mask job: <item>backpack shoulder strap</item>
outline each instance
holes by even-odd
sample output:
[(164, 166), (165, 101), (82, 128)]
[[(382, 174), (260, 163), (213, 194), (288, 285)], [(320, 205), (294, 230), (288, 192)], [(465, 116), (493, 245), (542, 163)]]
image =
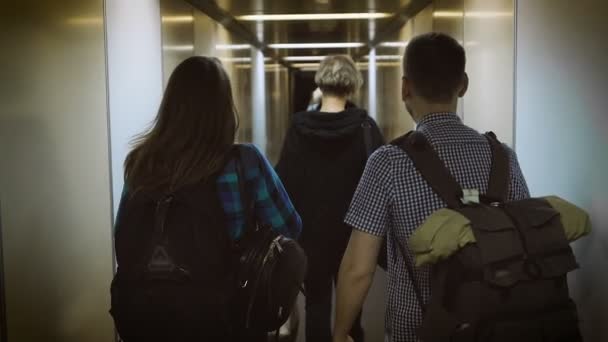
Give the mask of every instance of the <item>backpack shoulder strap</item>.
[(255, 229), (254, 217), (255, 203), (253, 198), (247, 188), (246, 183), (246, 174), (243, 149), (243, 146), (239, 145), (235, 145), (233, 149), (233, 154), (235, 159), (235, 163), (240, 197), (245, 219), (245, 229), (244, 234)]
[(391, 144), (398, 146), (407, 153), (416, 168), (436, 193), (445, 201), (449, 208), (459, 208), (462, 204), (461, 200), (463, 193), (461, 186), (458, 184), (436, 152), (422, 133), (417, 131), (412, 131), (404, 136), (395, 140)]
[(492, 153), (492, 163), (489, 180), (488, 189), (486, 196), (490, 201), (506, 202), (509, 188), (510, 169), (509, 168), (509, 156), (504, 146), (502, 145), (493, 132), (486, 132), (484, 135), (489, 142)]
[(159, 243), (166, 244), (168, 239), (168, 233), (166, 227), (166, 220), (169, 208), (173, 199), (173, 195), (166, 195), (159, 199), (156, 203), (155, 215), (154, 224), (154, 238), (158, 244)]
[(361, 125), (363, 129), (363, 135), (365, 147), (366, 155), (367, 158), (371, 157), (370, 156), (373, 152), (372, 142), (371, 129), (371, 123), (366, 118)]

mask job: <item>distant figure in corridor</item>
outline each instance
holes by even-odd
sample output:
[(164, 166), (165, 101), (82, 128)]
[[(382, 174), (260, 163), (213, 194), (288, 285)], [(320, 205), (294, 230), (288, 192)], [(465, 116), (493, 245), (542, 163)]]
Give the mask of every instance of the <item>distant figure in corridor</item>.
[[(279, 162), (276, 168), (296, 208), (302, 217), (304, 227), (300, 243), (308, 255), (309, 267), (305, 282), (306, 298), (306, 342), (330, 342), (332, 338), (331, 323), (332, 293), (336, 279), (338, 268), (350, 236), (350, 228), (342, 221), (370, 153), (383, 143), (383, 138), (375, 122), (364, 109), (358, 108), (348, 100), (362, 86), (362, 76), (349, 56), (328, 56), (321, 63), (314, 79), (322, 93), (321, 107), (314, 111), (296, 113), (286, 136)], [(356, 342), (363, 341), (363, 331), (360, 312), (351, 332)]]
[(322, 93), (320, 89), (318, 87), (311, 93), (311, 98), (307, 107), (307, 111), (317, 111), (320, 109), (320, 105), (322, 97)]
[[(301, 221), (273, 168), (261, 153), (252, 145), (234, 145), (237, 122), (230, 82), (218, 59), (201, 56), (188, 58), (176, 68), (170, 78), (157, 116), (151, 128), (137, 138), (125, 162), (125, 184), (118, 213), (114, 236), (118, 270), (112, 285), (112, 314), (118, 332), (124, 342), (163, 341), (212, 341), (259, 342), (266, 341), (266, 331), (236, 327), (234, 317), (248, 310), (234, 300), (233, 289), (245, 287), (235, 282), (235, 241), (241, 241), (248, 223), (253, 220), (287, 237), (297, 238), (301, 230)], [(240, 187), (249, 195), (248, 210), (244, 209)]]

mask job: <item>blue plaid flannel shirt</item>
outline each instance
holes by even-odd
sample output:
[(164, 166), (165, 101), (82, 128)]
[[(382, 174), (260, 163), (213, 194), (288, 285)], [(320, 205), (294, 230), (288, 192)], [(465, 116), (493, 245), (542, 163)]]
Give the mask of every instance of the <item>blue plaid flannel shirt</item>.
[[(279, 178), (267, 160), (255, 146), (250, 144), (239, 145), (240, 153), (240, 158), (239, 162), (243, 163), (243, 168), (245, 175), (246, 189), (253, 192), (251, 196), (255, 202), (255, 213), (258, 223), (269, 226), (275, 231), (289, 238), (297, 239), (301, 233), (302, 222)], [(217, 180), (218, 191), (227, 221), (226, 225), (231, 237), (236, 240), (242, 236), (245, 226), (245, 216), (241, 200), (236, 166), (237, 159), (233, 157), (226, 165)], [(126, 199), (128, 190), (125, 184), (117, 217), (118, 217)]]
[[(278, 176), (268, 161), (254, 145), (244, 144), (239, 147), (245, 175), (246, 190), (254, 192), (251, 196), (255, 201), (255, 213), (259, 224), (270, 226), (275, 231), (287, 237), (297, 239), (301, 233), (302, 225), (301, 219), (294, 207)], [(227, 220), (227, 226), (233, 239), (237, 239), (242, 235), (245, 225), (245, 217), (241, 200), (236, 165), (238, 159), (234, 158), (226, 164), (223, 172), (217, 180), (218, 190)]]

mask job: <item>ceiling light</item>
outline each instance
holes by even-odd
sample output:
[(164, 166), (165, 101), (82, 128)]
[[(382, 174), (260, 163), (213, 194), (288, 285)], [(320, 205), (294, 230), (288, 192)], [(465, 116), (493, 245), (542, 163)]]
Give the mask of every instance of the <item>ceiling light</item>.
[(399, 48), (402, 47), (406, 47), (408, 43), (408, 41), (394, 41), (392, 42), (383, 42), (379, 44), (380, 46), (385, 47), (395, 47)]
[[(304, 70), (316, 70), (320, 67), (320, 63), (294, 63), (290, 65), (293, 66), (291, 67), (298, 68)], [(400, 62), (377, 62), (375, 67), (400, 67), (402, 66)], [(357, 67), (360, 68), (367, 68), (369, 67), (369, 63), (367, 62), (356, 62)]]
[[(252, 61), (251, 57), (219, 57), (219, 60), (223, 62), (241, 62), (241, 63), (245, 62), (250, 62)], [(270, 57), (266, 57), (265, 56), (264, 61), (270, 61), (271, 59)]]
[(463, 17), (464, 13), (463, 12), (453, 11), (437, 11), (433, 13), (433, 17), (438, 18), (458, 18)]
[[(374, 65), (377, 67), (400, 67), (402, 66), (401, 63), (397, 62), (378, 62)], [(358, 62), (356, 63), (357, 67), (365, 69), (365, 68), (369, 68), (369, 63), (365, 62)]]
[(163, 45), (163, 50), (168, 51), (192, 51), (194, 50), (194, 46), (192, 45), (165, 45), (164, 47)]
[[(403, 56), (399, 55), (377, 55), (376, 54), (375, 59), (379, 61), (385, 60), (383, 61), (390, 60), (401, 60)], [(363, 58), (369, 60), (369, 55), (367, 55)]]
[(236, 19), (246, 21), (280, 21), (323, 20), (346, 20), (369, 19), (378, 19), (390, 17), (392, 13), (315, 13), (313, 14), (270, 14), (248, 15), (238, 16)]
[(462, 12), (460, 11), (437, 11), (433, 13), (433, 17), (438, 18), (462, 18), (463, 16), (469, 18), (489, 18), (508, 17), (512, 17), (514, 13), (510, 12), (501, 12), (479, 11)]
[(194, 17), (192, 16), (164, 16), (160, 19), (162, 23), (189, 23), (194, 21)]
[(362, 47), (366, 44), (358, 42), (336, 42), (334, 43), (287, 43), (269, 44), (268, 47), (275, 49), (304, 49), (327, 48), (353, 48)]
[[(266, 64), (264, 65), (265, 69), (265, 71), (285, 71), (287, 70), (284, 66), (280, 64), (275, 63), (273, 64)], [(237, 69), (251, 69), (251, 64), (236, 64), (235, 67)]]
[(326, 58), (324, 57), (326, 56), (286, 56), (288, 57), (284, 57), (283, 60), (288, 61), (303, 61), (301, 62), (308, 61), (320, 61)]
[[(320, 63), (294, 63), (290, 65), (295, 68), (301, 69), (305, 71), (315, 71), (319, 69)], [(381, 68), (385, 67), (392, 68), (401, 68), (402, 66), (400, 62), (377, 62), (376, 65), (377, 68)], [(369, 68), (369, 63), (365, 62), (356, 62), (357, 67), (363, 69)]]
[(251, 62), (251, 57), (220, 57), (219, 60), (223, 62)]
[(247, 44), (216, 44), (215, 47), (215, 49), (220, 50), (237, 50), (250, 49), (251, 47), (251, 45)]
[(297, 68), (317, 69), (320, 65), (320, 63), (294, 63), (290, 66)]

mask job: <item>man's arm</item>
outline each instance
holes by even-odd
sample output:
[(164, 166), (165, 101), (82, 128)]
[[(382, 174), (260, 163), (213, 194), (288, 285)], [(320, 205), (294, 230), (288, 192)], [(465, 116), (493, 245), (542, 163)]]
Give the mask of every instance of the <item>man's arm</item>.
[(370, 234), (353, 229), (351, 237), (340, 267), (338, 279), (336, 298), (336, 317), (334, 331), (334, 342), (347, 342), (348, 334), (358, 313), (361, 309), (373, 280), (377, 262), (378, 255), (382, 244), (382, 238), (378, 236)]

